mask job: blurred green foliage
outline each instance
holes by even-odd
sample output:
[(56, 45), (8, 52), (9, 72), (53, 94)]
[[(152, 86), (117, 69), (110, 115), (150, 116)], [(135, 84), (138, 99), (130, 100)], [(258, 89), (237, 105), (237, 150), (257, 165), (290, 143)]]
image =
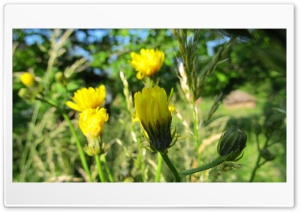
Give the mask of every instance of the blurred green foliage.
[[(46, 92), (51, 98), (62, 105), (66, 102), (65, 96), (71, 97), (76, 89), (83, 87), (94, 87), (104, 84), (108, 92), (105, 106), (110, 114), (109, 122), (105, 127), (103, 138), (110, 147), (107, 156), (107, 160), (116, 181), (153, 181), (156, 167), (156, 155), (143, 150), (144, 158), (138, 158), (140, 145), (131, 138), (132, 127), (136, 130), (138, 138), (145, 141), (138, 124), (132, 124), (132, 115), (126, 108), (126, 103), (123, 92), (123, 85), (119, 76), (120, 71), (124, 72), (129, 84), (131, 95), (142, 89), (143, 83), (136, 78), (136, 72), (129, 64), (130, 52), (139, 52), (141, 48), (157, 48), (165, 52), (165, 62), (158, 75), (161, 84), (169, 94), (174, 89), (172, 101), (183, 118), (173, 115), (173, 124), (179, 135), (179, 141), (169, 151), (170, 158), (180, 170), (187, 169), (195, 165), (195, 144), (183, 123), (183, 119), (192, 130), (193, 124), (190, 108), (180, 88), (178, 76), (178, 64), (181, 60), (178, 48), (178, 43), (169, 29), (74, 29), (58, 49), (53, 49), (54, 43), (58, 44), (67, 30), (33, 29), (14, 29), (13, 34), (13, 78), (13, 181), (37, 182), (50, 181), (86, 181), (85, 176), (82, 170), (75, 143), (63, 118), (55, 108), (40, 102), (26, 102), (17, 95), (22, 86), (19, 77), (22, 72), (31, 72), (43, 83), (49, 86)], [(222, 92), (227, 95), (233, 90), (238, 88), (256, 96), (256, 105), (254, 109), (245, 108), (234, 110), (221, 105), (208, 125), (203, 127), (199, 133), (201, 141), (208, 140), (221, 132), (228, 126), (238, 126), (246, 131), (249, 140), (244, 156), (236, 165), (227, 164), (226, 173), (224, 169), (226, 164), (217, 167), (208, 172), (202, 173), (187, 177), (186, 181), (234, 181), (248, 182), (255, 168), (256, 158), (266, 156), (266, 150), (260, 155), (257, 144), (276, 156), (258, 169), (253, 181), (272, 182), (286, 182), (286, 126), (285, 122), (286, 100), (286, 31), (281, 29), (271, 30), (225, 30), (203, 29), (200, 33), (198, 56), (200, 67), (199, 73), (213, 58), (218, 49), (229, 41), (230, 37), (237, 36), (237, 40), (226, 54), (226, 61), (217, 66), (215, 71), (207, 80), (198, 106), (202, 114), (208, 113), (215, 97)], [(201, 155), (203, 163), (208, 162), (216, 156), (216, 142), (212, 141), (203, 147)], [(85, 138), (78, 129), (76, 113), (67, 108), (81, 141), (85, 144)], [(67, 78), (67, 91), (55, 79), (56, 72), (62, 72)], [(162, 181), (172, 181), (172, 174), (168, 172), (167, 166), (163, 165)], [(93, 176), (97, 176), (94, 161), (88, 157)], [(148, 174), (141, 173), (141, 164), (145, 164), (144, 171)]]

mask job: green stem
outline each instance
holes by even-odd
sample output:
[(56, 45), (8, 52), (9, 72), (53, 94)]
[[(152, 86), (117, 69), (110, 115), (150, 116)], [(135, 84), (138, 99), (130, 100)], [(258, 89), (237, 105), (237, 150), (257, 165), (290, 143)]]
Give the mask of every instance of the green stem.
[(163, 162), (162, 157), (160, 154), (157, 154), (157, 170), (156, 175), (155, 182), (160, 182), (160, 178), (162, 166), (162, 160)]
[(260, 157), (261, 159), (260, 148), (259, 143), (258, 134), (256, 134), (256, 140), (257, 150), (259, 154), (257, 159), (255, 167), (252, 172), (251, 175), (249, 182), (253, 182), (256, 172), (259, 167)]
[[(138, 160), (140, 161), (139, 165), (140, 163), (140, 166), (142, 173), (141, 175), (142, 181), (143, 182), (147, 181), (148, 174), (147, 174), (144, 161), (145, 161), (145, 157), (143, 157), (143, 150), (142, 143), (140, 139), (141, 138), (137, 138), (138, 140), (137, 142), (139, 143), (138, 154)], [(135, 131), (134, 132), (135, 134)]]
[(48, 104), (56, 108), (61, 111), (61, 108), (57, 105), (55, 103), (51, 102), (50, 101), (39, 97), (36, 97), (34, 98), (40, 101)]
[(172, 172), (175, 178), (175, 182), (180, 182), (180, 177), (178, 172), (175, 167), (174, 167), (167, 154), (168, 153), (160, 153), (160, 154), (167, 165)]
[(197, 172), (205, 171), (206, 170), (214, 167), (222, 163), (226, 160), (228, 156), (222, 156), (224, 157), (219, 157), (214, 160), (211, 162), (202, 166), (195, 168), (183, 171), (179, 173), (180, 176), (184, 176), (193, 174)]
[(96, 155), (95, 158), (97, 166), (98, 172), (101, 182), (106, 182), (106, 180), (101, 166), (100, 157), (99, 155)]
[(39, 101), (35, 106), (32, 116), (31, 123), (34, 127), (35, 128), (31, 128), (30, 126), (26, 139), (26, 141), (21, 159), (20, 166), (21, 171), (19, 172), (21, 173), (20, 176), (19, 181), (23, 182), (25, 178), (26, 166), (25, 166), (28, 160), (27, 160), (30, 148), (32, 145), (32, 139), (34, 130), (36, 127), (36, 122), (39, 111), (41, 105)]
[(259, 164), (259, 168), (260, 167), (269, 161), (267, 160), (263, 161), (263, 162)]
[[(259, 153), (256, 163), (255, 167), (252, 172), (251, 175), (249, 182), (253, 182), (254, 180), (254, 178), (256, 174), (256, 171), (265, 163), (261, 164), (260, 165), (260, 160), (262, 156), (261, 155), (261, 150), (259, 146), (258, 134), (256, 137), (257, 148)], [(268, 138), (266, 140), (263, 148), (267, 147), (270, 137), (266, 137)]]
[(68, 116), (65, 112), (62, 112), (62, 114), (64, 118), (68, 124), (71, 132), (73, 136), (75, 139), (76, 144), (79, 154), (81, 161), (82, 164), (85, 171), (88, 176), (90, 182), (94, 181), (91, 175), (90, 171), (87, 164), (83, 149), (80, 142), (75, 130), (72, 123), (71, 122)]
[(250, 179), (250, 182), (253, 182), (254, 180), (255, 175), (257, 170), (259, 167), (260, 160), (261, 156), (261, 155), (260, 153), (257, 159), (256, 164), (256, 165), (252, 172)]
[(194, 103), (193, 109), (194, 125), (194, 138), (196, 142), (197, 146), (197, 148), (200, 146), (199, 137), (198, 131), (199, 127), (198, 119), (198, 115), (196, 103)]
[(197, 109), (196, 102), (194, 102), (193, 106), (193, 110), (194, 126), (194, 139), (196, 142), (196, 153), (199, 166), (201, 162), (201, 159), (199, 151), (200, 143), (199, 137), (199, 133), (198, 131), (199, 129), (199, 125), (198, 114)]
[(103, 161), (105, 167), (106, 173), (107, 171), (108, 177), (110, 182), (114, 182), (114, 180), (109, 168), (107, 164), (106, 158), (105, 155), (102, 155), (101, 157), (101, 161)]

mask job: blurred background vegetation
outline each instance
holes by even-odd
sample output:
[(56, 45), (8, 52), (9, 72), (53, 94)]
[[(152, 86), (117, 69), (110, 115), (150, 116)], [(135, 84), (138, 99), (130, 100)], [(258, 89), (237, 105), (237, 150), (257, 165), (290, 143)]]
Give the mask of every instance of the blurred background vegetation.
[[(243, 158), (234, 164), (225, 163), (208, 171), (188, 176), (184, 181), (195, 182), (286, 182), (286, 31), (282, 29), (255, 29), (251, 30), (239, 29), (201, 29), (201, 37), (198, 47), (199, 73), (214, 57), (219, 48), (227, 43), (232, 36), (237, 36), (237, 40), (226, 54), (226, 60), (217, 66), (213, 74), (208, 77), (200, 97), (196, 102), (200, 113), (200, 127), (199, 135), (201, 144), (198, 150), (192, 136), (193, 123), (192, 112), (180, 87), (178, 67), (181, 60), (177, 41), (170, 29), (17, 29), (13, 32), (13, 182), (73, 182), (88, 181), (82, 168), (75, 142), (63, 117), (54, 107), (38, 101), (26, 102), (18, 96), (19, 90), (24, 87), (19, 78), (23, 72), (30, 72), (42, 83), (48, 96), (62, 106), (66, 100), (65, 96), (73, 97), (73, 92), (82, 87), (97, 87), (103, 83), (107, 89), (107, 96), (105, 104), (110, 116), (102, 137), (109, 147), (106, 159), (116, 182), (153, 182), (157, 167), (156, 154), (144, 149), (141, 152), (138, 140), (145, 141), (138, 123), (132, 123), (132, 114), (128, 110), (119, 73), (124, 72), (132, 95), (143, 88), (143, 83), (136, 78), (136, 73), (129, 63), (131, 52), (139, 53), (141, 48), (157, 48), (165, 53), (165, 62), (159, 73), (160, 85), (165, 88), (168, 94), (174, 89), (171, 102), (176, 108), (177, 112), (173, 114), (172, 126), (179, 135), (178, 141), (169, 151), (169, 156), (179, 171), (207, 163), (217, 157), (216, 146), (221, 133), (228, 127), (237, 126), (244, 130), (249, 138)], [(203, 121), (209, 112), (216, 98), (221, 92), (225, 95), (218, 109), (207, 123)], [(77, 114), (66, 107), (83, 145), (87, 142), (77, 125)], [(63, 72), (67, 79), (67, 91), (55, 79), (56, 72)], [(172, 181), (173, 177), (164, 163), (160, 181)], [(98, 178), (93, 158), (87, 158), (93, 177)], [(202, 164), (197, 161), (196, 151), (201, 155)], [(133, 128), (137, 133), (137, 140), (132, 135)], [(193, 36), (193, 30), (189, 30), (190, 35)]]

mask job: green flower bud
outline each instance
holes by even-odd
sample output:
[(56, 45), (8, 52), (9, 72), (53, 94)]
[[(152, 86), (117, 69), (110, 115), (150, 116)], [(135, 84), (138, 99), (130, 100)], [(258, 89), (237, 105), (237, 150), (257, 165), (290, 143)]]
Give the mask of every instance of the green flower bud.
[(129, 183), (134, 182), (134, 179), (131, 177), (126, 177), (123, 182)]
[(267, 149), (262, 149), (261, 151), (260, 149), (261, 156), (267, 161), (271, 161), (275, 159), (277, 157)]
[(219, 143), (218, 144), (217, 151), (220, 156), (227, 156), (229, 157), (225, 160), (228, 161), (235, 161), (239, 160), (242, 156), (243, 149), (246, 147), (247, 137), (246, 133), (244, 131), (237, 128), (231, 128), (224, 132), (220, 139)]
[(105, 153), (106, 151), (105, 144), (100, 141), (100, 139), (96, 139), (90, 138), (89, 140), (88, 138), (88, 143), (89, 144), (85, 145), (84, 150), (85, 151), (87, 155), (92, 156), (100, 155)]
[(255, 132), (258, 136), (260, 134), (262, 130), (262, 126), (261, 125), (257, 123), (255, 126)]
[(84, 147), (84, 151), (85, 151), (87, 155), (92, 156), (100, 155), (101, 151), (99, 147), (100, 146), (95, 146), (87, 145)]
[(62, 72), (58, 72), (55, 74), (55, 78), (56, 82), (60, 83), (64, 85), (66, 84), (66, 79), (63, 73)]
[(35, 96), (35, 95), (32, 91), (27, 88), (21, 88), (18, 93), (19, 96), (23, 99), (27, 101), (31, 101), (34, 100)]

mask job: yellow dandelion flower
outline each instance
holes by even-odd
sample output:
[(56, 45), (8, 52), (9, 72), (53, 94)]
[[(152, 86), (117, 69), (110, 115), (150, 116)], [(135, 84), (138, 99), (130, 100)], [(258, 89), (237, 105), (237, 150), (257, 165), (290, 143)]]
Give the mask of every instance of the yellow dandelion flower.
[(109, 117), (107, 113), (105, 108), (98, 109), (100, 108), (93, 109), (89, 108), (80, 113), (79, 120), (79, 126), (84, 135), (89, 139), (87, 140), (94, 140), (98, 139), (100, 135), (103, 130), (104, 123), (108, 121)]
[(33, 85), (34, 83), (34, 76), (28, 72), (23, 73), (20, 77), (21, 81), (25, 86), (29, 87)]
[(158, 86), (154, 86), (156, 87), (151, 87), (145, 88), (140, 92), (135, 93), (134, 97), (135, 101), (136, 117), (139, 118), (141, 124), (145, 131), (146, 131), (149, 138), (151, 148), (160, 152), (164, 152), (170, 145), (172, 141), (171, 131), (171, 125), (172, 117), (168, 107), (168, 102), (166, 93), (164, 89)]
[(95, 109), (98, 107), (102, 106), (103, 103), (105, 99), (106, 94), (106, 90), (104, 85), (99, 86), (101, 87), (95, 88), (90, 87), (88, 88), (82, 88), (76, 91), (73, 96), (72, 99), (74, 102), (70, 101), (67, 101), (66, 104), (69, 107), (77, 111), (81, 112), (85, 110), (90, 108)]
[(144, 78), (144, 76), (151, 76), (158, 72), (163, 64), (165, 55), (164, 52), (158, 50), (150, 49), (141, 49), (139, 54), (133, 53), (132, 51), (130, 55), (133, 61), (129, 61), (132, 67), (138, 72), (136, 76), (140, 80)]

